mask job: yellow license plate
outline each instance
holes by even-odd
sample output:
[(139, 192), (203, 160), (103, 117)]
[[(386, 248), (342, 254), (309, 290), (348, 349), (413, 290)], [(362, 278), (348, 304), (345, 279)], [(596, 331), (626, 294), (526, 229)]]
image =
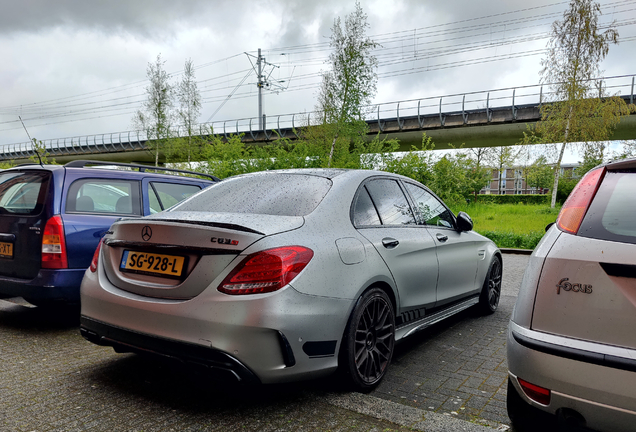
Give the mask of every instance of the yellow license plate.
[(11, 243), (4, 242), (0, 242), (0, 258), (13, 258), (13, 244)]
[(152, 253), (125, 250), (123, 254), (120, 266), (120, 271), (125, 271), (165, 277), (181, 278), (183, 271), (186, 257)]

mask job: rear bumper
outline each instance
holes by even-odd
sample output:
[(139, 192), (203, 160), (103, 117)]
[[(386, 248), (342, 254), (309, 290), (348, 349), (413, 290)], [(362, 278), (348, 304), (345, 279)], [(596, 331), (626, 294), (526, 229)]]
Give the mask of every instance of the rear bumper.
[[(633, 360), (625, 357), (618, 358), (600, 353), (608, 346), (600, 346), (598, 350), (591, 350), (589, 345), (582, 349), (580, 341), (572, 340), (567, 344), (566, 338), (558, 337), (553, 341), (545, 333), (529, 330), (511, 322), (508, 334), (507, 348), (509, 373), (511, 382), (525, 403), (553, 415), (558, 415), (566, 411), (575, 411), (585, 419), (585, 426), (594, 430), (621, 431), (632, 431), (636, 420), (636, 373), (632, 368)], [(517, 378), (551, 390), (551, 397), (549, 405), (543, 405), (530, 400), (522, 390)], [(628, 357), (631, 350), (625, 350)], [(559, 344), (553, 342), (562, 340)]]
[(17, 296), (36, 301), (60, 301), (72, 303), (79, 303), (80, 299), (80, 285), (86, 269), (41, 269), (35, 278), (31, 279), (23, 279), (0, 276), (0, 295), (9, 296)]
[(221, 351), (208, 347), (180, 342), (139, 333), (120, 328), (82, 316), (80, 331), (82, 336), (87, 340), (100, 346), (111, 346), (118, 352), (133, 352), (141, 354), (149, 354), (180, 361), (190, 366), (206, 368), (213, 375), (223, 380), (248, 384), (257, 384), (261, 382), (252, 371), (235, 358)]
[[(272, 293), (238, 296), (222, 294), (214, 288), (209, 288), (190, 300), (177, 300), (145, 297), (119, 289), (109, 282), (101, 268), (96, 272), (87, 272), (81, 286), (81, 304), (82, 324), (88, 331), (93, 329), (84, 322), (95, 322), (105, 324), (110, 331), (121, 329), (113, 334), (95, 330), (98, 338), (87, 338), (96, 343), (110, 345), (122, 350), (114, 343), (127, 344), (126, 350), (139, 349), (179, 358), (186, 362), (205, 360), (207, 355), (211, 355), (210, 368), (214, 369), (220, 353), (230, 363), (237, 362), (256, 376), (258, 381), (264, 384), (286, 382), (317, 378), (330, 374), (337, 368), (339, 344), (352, 306), (352, 300), (313, 296), (300, 293), (290, 286)], [(195, 354), (180, 358), (180, 349), (189, 345)], [(243, 372), (233, 366), (229, 370), (241, 377)], [(136, 334), (134, 341), (127, 339)]]

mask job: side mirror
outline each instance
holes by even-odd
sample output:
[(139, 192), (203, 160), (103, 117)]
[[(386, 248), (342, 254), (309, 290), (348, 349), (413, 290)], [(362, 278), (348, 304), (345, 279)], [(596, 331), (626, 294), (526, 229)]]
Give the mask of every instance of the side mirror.
[(457, 222), (457, 227), (460, 232), (467, 231), (471, 231), (473, 228), (473, 224), (472, 220), (469, 215), (462, 211), (460, 211), (457, 216), (456, 218)]

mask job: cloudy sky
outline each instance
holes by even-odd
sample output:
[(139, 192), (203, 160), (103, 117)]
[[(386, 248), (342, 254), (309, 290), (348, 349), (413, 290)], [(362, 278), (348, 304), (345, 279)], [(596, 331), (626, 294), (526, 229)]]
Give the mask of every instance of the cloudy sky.
[[(147, 65), (160, 55), (175, 83), (180, 79), (185, 59), (192, 59), (203, 102), (200, 122), (214, 122), (215, 131), (220, 129), (224, 121), (248, 119), (258, 115), (256, 79), (252, 63), (259, 47), (270, 66), (266, 70), (272, 87), (264, 94), (264, 110), (271, 122), (277, 115), (312, 112), (322, 71), (328, 68), (329, 38), (335, 17), (344, 17), (355, 9), (355, 1), (329, 0), (230, 0), (112, 0), (108, 1), (64, 0), (0, 0), (0, 55), (0, 145), (29, 141), (17, 116), (21, 116), (31, 136), (43, 140), (132, 130), (132, 118), (144, 99)], [(457, 109), (460, 98), (451, 95), (533, 85), (539, 82), (540, 59), (544, 57), (551, 23), (561, 17), (569, 2), (550, 0), (445, 0), (360, 0), (363, 10), (368, 16), (368, 35), (382, 45), (374, 52), (379, 62), (378, 92), (374, 101), (387, 116), (394, 116), (397, 101), (422, 99), (423, 110), (439, 110), (439, 97), (444, 95), (445, 110)], [(622, 43), (612, 47), (602, 66), (605, 76), (636, 75), (636, 0), (601, 0), (601, 26), (615, 21)], [(538, 88), (517, 89), (517, 103), (537, 103)], [(630, 93), (631, 76), (608, 81), (615, 92)], [(509, 104), (510, 90), (490, 93), (494, 103)], [(474, 107), (484, 106), (485, 92), (468, 97)], [(400, 109), (417, 106), (403, 102)], [(531, 95), (519, 101), (520, 95)]]

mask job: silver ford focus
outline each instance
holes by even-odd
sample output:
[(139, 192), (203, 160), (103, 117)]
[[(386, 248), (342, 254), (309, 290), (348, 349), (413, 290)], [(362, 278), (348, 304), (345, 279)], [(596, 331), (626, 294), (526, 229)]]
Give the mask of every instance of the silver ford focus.
[(498, 307), (503, 263), (500, 252), (490, 240), (472, 231), (472, 220), (462, 211), (456, 216), (430, 190), (409, 178), (377, 171), (318, 169), (263, 172), (228, 178), (166, 211), (143, 219), (124, 219), (114, 224), (101, 242), (81, 285), (81, 334), (91, 342), (112, 347), (118, 352), (154, 353), (205, 367), (222, 378), (245, 383), (274, 383), (316, 378), (339, 370), (358, 391), (372, 390), (386, 374), (396, 341), (473, 305), (490, 314)]
[(547, 425), (559, 424), (610, 432), (636, 431), (636, 159), (611, 162), (593, 169), (581, 179), (563, 206), (556, 223), (548, 230), (530, 258), (510, 322), (507, 343), (509, 377), (507, 410), (517, 430), (542, 430)]

